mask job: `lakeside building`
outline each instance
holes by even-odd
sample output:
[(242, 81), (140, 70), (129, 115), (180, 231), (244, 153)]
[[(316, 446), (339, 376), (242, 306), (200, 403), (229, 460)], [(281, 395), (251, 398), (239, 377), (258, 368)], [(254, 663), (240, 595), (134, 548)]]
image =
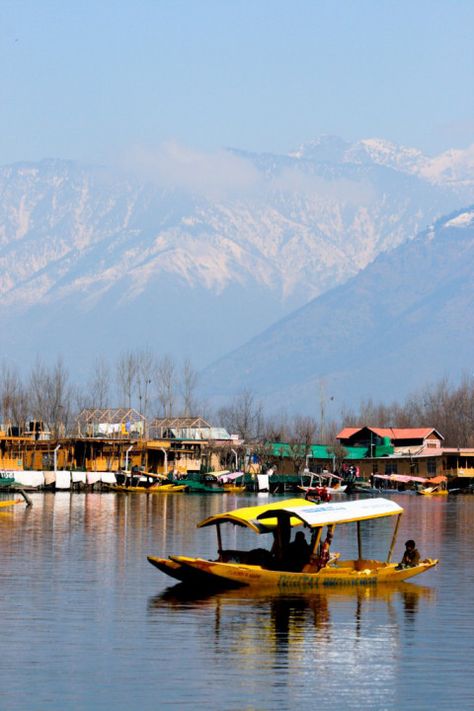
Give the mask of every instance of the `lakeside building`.
[[(179, 476), (187, 476), (225, 469), (241, 470), (256, 476), (271, 467), (274, 471), (273, 478), (280, 483), (295, 481), (306, 468), (314, 472), (342, 470), (354, 465), (360, 478), (367, 480), (374, 474), (414, 476), (428, 478), (444, 475), (451, 481), (459, 479), (460, 485), (474, 479), (474, 448), (443, 447), (444, 437), (435, 428), (344, 428), (337, 436), (338, 444), (333, 446), (317, 444), (308, 445), (280, 442), (246, 443), (223, 428), (215, 428), (201, 418), (159, 418), (148, 422), (138, 411), (124, 409), (82, 410), (78, 420), (76, 436), (54, 437), (44, 425), (38, 423), (15, 429), (0, 426), (0, 470), (4, 472), (42, 472), (46, 484), (58, 471), (71, 472), (71, 481), (93, 483), (95, 473), (102, 476), (95, 480), (107, 481), (106, 476), (125, 468), (140, 467), (152, 473)], [(83, 471), (87, 476), (80, 478)]]
[(267, 443), (266, 449), (268, 459), (279, 475), (293, 476), (305, 468), (315, 472), (320, 472), (326, 469), (333, 471), (344, 465), (352, 465), (357, 468), (360, 478), (368, 480), (374, 474), (417, 476), (427, 478), (444, 475), (451, 479), (474, 479), (474, 448), (447, 448), (442, 446), (445, 437), (434, 428), (374, 428), (365, 426), (360, 428), (345, 428), (336, 436), (340, 446), (333, 447), (319, 444), (306, 445), (277, 442)]

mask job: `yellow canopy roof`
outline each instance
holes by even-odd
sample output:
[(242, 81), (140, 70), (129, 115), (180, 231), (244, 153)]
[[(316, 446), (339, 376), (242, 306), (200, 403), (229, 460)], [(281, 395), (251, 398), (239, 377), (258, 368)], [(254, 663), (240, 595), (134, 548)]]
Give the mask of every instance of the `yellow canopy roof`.
[[(316, 505), (308, 503), (306, 500), (295, 498), (280, 502), (258, 506), (239, 508), (232, 511), (218, 514), (208, 517), (199, 523), (197, 527), (203, 527), (220, 523), (227, 522), (242, 526), (246, 526), (257, 533), (265, 533), (274, 529), (277, 525), (277, 518), (271, 516), (271, 511), (276, 510), (282, 511), (282, 503), (295, 509), (302, 507), (307, 508), (308, 506), (316, 507)], [(293, 515), (290, 520), (291, 526), (297, 526), (302, 524), (302, 520)], [(270, 511), (270, 518), (266, 517), (264, 521), (256, 520), (262, 514), (266, 514)]]

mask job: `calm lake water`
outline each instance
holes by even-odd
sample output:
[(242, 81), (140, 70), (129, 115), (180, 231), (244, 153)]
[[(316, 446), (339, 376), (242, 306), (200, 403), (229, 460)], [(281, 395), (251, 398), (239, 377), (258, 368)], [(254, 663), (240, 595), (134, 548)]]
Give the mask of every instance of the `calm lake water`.
[[(294, 709), (300, 706), (324, 709), (474, 709), (474, 679), (471, 666), (474, 653), (474, 496), (462, 496), (441, 500), (407, 495), (394, 497), (405, 509), (395, 557), (400, 559), (405, 538), (414, 537), (422, 557), (440, 557), (441, 565), (412, 582), (393, 589), (333, 590), (301, 597), (255, 596), (248, 592), (226, 592), (199, 599), (184, 598), (171, 580), (147, 563), (146, 554), (186, 553), (215, 555), (215, 530), (197, 530), (194, 524), (211, 513), (257, 502), (257, 496), (78, 494), (32, 494), (33, 508), (20, 507), (0, 513), (1, 598), (3, 629), (0, 639), (1, 709), (156, 709), (169, 707), (223, 709)], [(365, 555), (383, 555), (389, 545), (373, 524), (364, 530)], [(348, 526), (337, 529), (334, 548), (344, 553), (353, 551), (353, 532)], [(392, 522), (382, 522), (382, 533), (392, 529)], [(249, 545), (256, 546), (255, 537), (249, 532)]]

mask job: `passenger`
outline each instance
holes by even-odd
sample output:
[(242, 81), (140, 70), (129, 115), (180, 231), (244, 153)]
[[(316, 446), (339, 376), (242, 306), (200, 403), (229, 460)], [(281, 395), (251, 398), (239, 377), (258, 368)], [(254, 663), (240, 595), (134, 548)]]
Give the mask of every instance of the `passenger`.
[(420, 555), (418, 551), (414, 540), (411, 539), (405, 542), (405, 550), (401, 563), (396, 567), (399, 569), (410, 567), (414, 567), (420, 563)]
[(333, 536), (333, 532), (330, 530), (328, 530), (326, 538), (322, 545), (317, 564), (318, 571), (327, 566), (329, 562), (330, 558), (330, 547), (332, 542)]
[(302, 531), (296, 532), (295, 539), (287, 546), (286, 558), (288, 565), (288, 569), (295, 572), (299, 572), (308, 561), (312, 549), (305, 539), (305, 535)]

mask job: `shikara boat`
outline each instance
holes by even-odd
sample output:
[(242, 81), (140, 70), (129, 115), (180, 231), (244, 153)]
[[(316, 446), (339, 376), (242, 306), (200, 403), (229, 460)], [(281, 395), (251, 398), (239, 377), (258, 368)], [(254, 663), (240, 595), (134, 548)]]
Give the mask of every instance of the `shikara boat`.
[(241, 493), (245, 492), (246, 488), (244, 480), (246, 474), (242, 471), (234, 472), (224, 471), (226, 472), (220, 472), (217, 478), (218, 483), (223, 487), (226, 493)]
[(447, 478), (443, 475), (441, 475), (427, 480), (428, 485), (421, 489), (416, 493), (427, 496), (447, 496), (449, 492), (447, 488)]
[[(412, 567), (406, 567), (390, 562), (403, 509), (397, 503), (381, 498), (368, 500), (350, 501), (342, 503), (314, 504), (301, 499), (291, 499), (278, 503), (242, 508), (208, 517), (198, 527), (216, 526), (219, 557), (215, 560), (175, 555), (168, 558), (148, 556), (149, 562), (163, 572), (190, 585), (216, 587), (249, 587), (269, 590), (306, 591), (320, 587), (347, 585), (352, 586), (399, 582), (423, 573), (436, 565), (438, 560), (427, 559)], [(392, 516), (397, 518), (386, 560), (382, 561), (363, 558), (361, 526), (363, 521), (371, 521)], [(273, 533), (272, 551), (262, 548), (247, 551), (224, 549), (222, 542), (221, 526), (224, 522), (245, 527), (258, 534)], [(357, 523), (358, 558), (353, 560), (344, 560), (330, 554), (331, 541), (337, 525)], [(295, 526), (305, 526), (311, 530), (311, 546), (305, 561), (295, 570), (295, 560), (289, 556), (291, 531)], [(323, 528), (327, 534), (323, 543)]]
[(187, 485), (170, 482), (164, 475), (147, 472), (140, 472), (135, 475), (127, 471), (118, 476), (122, 479), (115, 484), (107, 484), (108, 490), (132, 493), (140, 493), (155, 494), (183, 492), (187, 490)]
[[(329, 495), (345, 493), (347, 487), (342, 478), (333, 473), (321, 473), (307, 472), (302, 475), (302, 479), (301, 483), (297, 488), (307, 494), (314, 495), (319, 495), (322, 489), (325, 489)], [(308, 476), (310, 481), (306, 484), (303, 482), (308, 481)]]

